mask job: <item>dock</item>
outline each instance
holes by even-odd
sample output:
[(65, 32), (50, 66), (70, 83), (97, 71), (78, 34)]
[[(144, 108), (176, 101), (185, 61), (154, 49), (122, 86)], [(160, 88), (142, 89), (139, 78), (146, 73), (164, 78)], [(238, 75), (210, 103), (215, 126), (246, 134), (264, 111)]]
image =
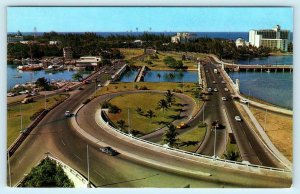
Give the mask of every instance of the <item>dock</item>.
[(293, 65), (250, 65), (232, 64), (224, 63), (224, 69), (226, 70), (239, 72), (240, 71), (245, 71), (262, 72), (293, 72)]

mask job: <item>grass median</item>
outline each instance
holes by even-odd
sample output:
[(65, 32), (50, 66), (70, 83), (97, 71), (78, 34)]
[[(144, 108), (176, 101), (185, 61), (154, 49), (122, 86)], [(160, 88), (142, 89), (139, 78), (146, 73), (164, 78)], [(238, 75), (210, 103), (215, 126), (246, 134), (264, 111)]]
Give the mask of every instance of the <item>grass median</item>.
[[(125, 120), (126, 129), (128, 130), (128, 109), (129, 111), (130, 129), (138, 131), (141, 135), (149, 133), (163, 126), (167, 123), (174, 121), (180, 113), (181, 106), (177, 105), (177, 103), (181, 103), (180, 99), (175, 97), (175, 103), (170, 108), (165, 110), (157, 109), (157, 105), (159, 100), (164, 99), (164, 95), (155, 93), (138, 93), (134, 94), (129, 94), (123, 95), (116, 97), (109, 101), (111, 104), (116, 106), (122, 110), (118, 113), (109, 113), (109, 119), (117, 125), (118, 120)], [(147, 115), (147, 111), (152, 110), (154, 113), (154, 117), (150, 118)], [(137, 107), (141, 108), (141, 112), (137, 112)]]
[(177, 136), (179, 143), (179, 149), (191, 152), (195, 152), (198, 148), (204, 137), (206, 132), (206, 127), (201, 127), (197, 126), (197, 127), (188, 131)]
[[(36, 113), (44, 109), (45, 107), (45, 99), (43, 98), (27, 104), (21, 104), (8, 106), (7, 115), (7, 147), (8, 147), (16, 140), (19, 135), (21, 131), (21, 114), (22, 116), (22, 128), (23, 130), (29, 126), (32, 121), (30, 117)], [(47, 98), (46, 103), (47, 101), (47, 109), (51, 108), (52, 107), (63, 100), (67, 98), (67, 95), (63, 94), (58, 94), (60, 95), (55, 95)]]

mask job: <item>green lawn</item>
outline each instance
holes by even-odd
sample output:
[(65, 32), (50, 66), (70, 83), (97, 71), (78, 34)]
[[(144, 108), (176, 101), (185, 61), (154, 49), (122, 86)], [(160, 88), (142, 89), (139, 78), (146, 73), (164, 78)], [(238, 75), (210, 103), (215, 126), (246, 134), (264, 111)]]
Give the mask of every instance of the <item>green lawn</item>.
[(178, 140), (179, 140), (179, 144), (182, 145), (178, 148), (180, 149), (191, 152), (195, 152), (199, 146), (199, 144), (203, 139), (205, 135), (206, 131), (206, 128), (204, 127), (197, 127), (195, 128), (177, 136)]
[[(19, 135), (20, 133), (21, 127), (21, 123), (20, 108), (21, 106), (22, 118), (22, 128), (25, 129), (32, 121), (30, 120), (30, 116), (42, 109), (44, 109), (45, 105), (45, 99), (41, 99), (39, 100), (31, 103), (25, 104), (8, 106), (7, 115), (7, 147), (9, 147), (15, 140)], [(60, 101), (68, 97), (65, 95), (56, 95), (47, 98), (47, 108), (51, 107)]]
[(139, 56), (143, 54), (144, 52), (144, 50), (142, 49), (129, 49), (121, 48), (119, 49), (121, 53), (125, 56), (125, 60), (130, 60), (131, 58)]
[[(159, 128), (165, 125), (157, 123), (161, 121), (167, 122), (171, 122), (175, 119), (171, 117), (181, 113), (177, 110), (173, 109), (180, 109), (180, 106), (172, 105), (170, 109), (163, 112), (163, 110), (157, 110), (157, 104), (159, 100), (164, 98), (163, 94), (139, 93), (134, 94), (128, 94), (119, 96), (110, 100), (110, 103), (117, 106), (121, 109), (121, 112), (116, 114), (109, 113), (109, 118), (116, 124), (117, 121), (123, 119), (128, 126), (128, 108), (130, 113), (130, 128), (136, 130), (140, 131), (141, 133), (145, 134), (149, 133), (158, 128)], [(151, 119), (145, 116), (139, 115), (136, 110), (137, 107), (140, 107), (144, 111), (144, 115), (150, 109), (155, 112), (155, 117)], [(181, 103), (180, 99), (176, 98), (176, 103)]]
[(173, 89), (178, 90), (191, 97), (195, 100), (197, 104), (198, 104), (197, 109), (202, 106), (203, 103), (204, 102), (194, 97), (193, 92), (195, 89), (197, 85), (194, 83), (185, 83), (163, 82), (158, 83), (146, 82), (135, 82), (129, 83), (115, 82), (117, 83), (112, 83), (107, 86), (103, 87), (101, 90), (97, 91), (96, 96), (102, 95), (104, 94), (117, 92), (133, 90), (138, 90), (135, 88), (140, 88), (141, 86), (145, 86), (150, 90), (159, 90), (163, 91), (170, 90), (172, 91)]

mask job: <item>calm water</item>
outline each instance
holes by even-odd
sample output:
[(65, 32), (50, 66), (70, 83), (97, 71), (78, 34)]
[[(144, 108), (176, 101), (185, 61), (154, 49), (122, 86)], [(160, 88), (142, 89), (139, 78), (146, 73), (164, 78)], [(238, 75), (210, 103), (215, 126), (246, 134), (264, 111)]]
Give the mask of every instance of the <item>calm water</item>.
[(126, 71), (122, 76), (121, 75), (120, 82), (134, 82), (134, 80), (136, 77), (138, 73), (138, 71), (136, 70), (130, 70)]
[(233, 80), (238, 79), (240, 80), (240, 90), (243, 94), (252, 96), (254, 97), (276, 105), (290, 109), (293, 109), (293, 73), (285, 72), (286, 73), (280, 72), (276, 72), (278, 73), (273, 72), (269, 73), (263, 72), (262, 73), (258, 72), (230, 72), (229, 75)]
[[(197, 82), (198, 80), (198, 75), (197, 71), (147, 71), (145, 75), (144, 80), (146, 82)], [(160, 78), (159, 76), (160, 74)]]
[[(12, 87), (17, 84), (21, 84), (32, 81), (36, 81), (38, 78), (43, 77), (44, 77), (50, 80), (50, 81), (55, 80), (72, 80), (72, 75), (77, 72), (75, 71), (60, 71), (53, 73), (55, 72), (46, 72), (42, 70), (43, 71), (27, 71), (19, 72), (16, 65), (7, 65), (7, 90), (8, 90)], [(19, 75), (23, 77), (21, 78), (15, 78), (16, 75)]]
[[(146, 73), (144, 79), (145, 82), (198, 82), (198, 75), (197, 71), (158, 71), (152, 70), (154, 71), (146, 71)], [(123, 74), (120, 80), (120, 82), (133, 82), (138, 72), (136, 71), (127, 71), (127, 72)]]
[(293, 57), (292, 55), (289, 55), (285, 56), (271, 56), (259, 58), (255, 58), (247, 60), (237, 60), (236, 63), (239, 64), (261, 64), (259, 65), (265, 64), (269, 64), (280, 65), (284, 64), (289, 65), (293, 64)]

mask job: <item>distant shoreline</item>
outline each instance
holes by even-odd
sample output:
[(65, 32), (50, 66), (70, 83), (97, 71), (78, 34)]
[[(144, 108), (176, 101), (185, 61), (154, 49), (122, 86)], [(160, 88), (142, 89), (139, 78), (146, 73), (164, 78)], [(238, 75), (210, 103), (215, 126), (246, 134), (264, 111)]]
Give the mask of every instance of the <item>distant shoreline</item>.
[(292, 53), (282, 53), (278, 52), (276, 53), (269, 53), (270, 56), (291, 56), (294, 54)]

